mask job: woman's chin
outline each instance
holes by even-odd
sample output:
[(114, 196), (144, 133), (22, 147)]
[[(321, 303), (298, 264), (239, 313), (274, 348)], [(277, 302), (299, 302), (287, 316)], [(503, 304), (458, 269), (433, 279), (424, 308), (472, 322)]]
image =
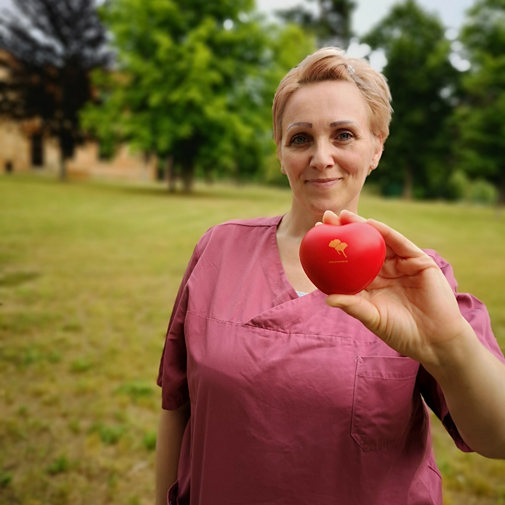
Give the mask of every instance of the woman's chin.
[(313, 204), (310, 209), (313, 214), (318, 216), (322, 216), (325, 212), (329, 210), (333, 212), (338, 215), (343, 209), (350, 210), (356, 213), (357, 207), (353, 202), (349, 202), (337, 201), (334, 199), (329, 199), (327, 200), (318, 201), (317, 204)]

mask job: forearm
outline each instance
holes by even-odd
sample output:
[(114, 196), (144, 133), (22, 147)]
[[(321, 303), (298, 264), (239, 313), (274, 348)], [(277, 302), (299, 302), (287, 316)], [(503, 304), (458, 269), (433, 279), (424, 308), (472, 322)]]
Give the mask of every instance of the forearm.
[(452, 349), (444, 354), (437, 365), (429, 364), (423, 364), (426, 369), (439, 383), (444, 393), (450, 413), (464, 441), (475, 451), (486, 457), (495, 458), (505, 458), (505, 365), (481, 344), (469, 324), (467, 330), (454, 344)]
[(189, 402), (175, 411), (170, 411), (162, 410), (160, 417), (156, 447), (156, 461), (155, 480), (156, 486), (155, 505), (166, 505), (167, 501), (167, 493), (169, 488), (177, 480), (177, 472), (183, 435), (189, 418)]

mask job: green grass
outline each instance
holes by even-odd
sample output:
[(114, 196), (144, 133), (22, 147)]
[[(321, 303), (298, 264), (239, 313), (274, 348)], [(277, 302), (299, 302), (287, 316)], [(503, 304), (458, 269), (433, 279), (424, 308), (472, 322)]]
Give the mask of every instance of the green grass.
[[(0, 503), (28, 505), (151, 504), (153, 500), (153, 461), (160, 394), (154, 383), (164, 339), (164, 333), (178, 286), (196, 241), (208, 227), (228, 219), (281, 214), (289, 208), (290, 191), (256, 187), (198, 186), (194, 196), (168, 195), (162, 186), (96, 183), (62, 184), (40, 176), (0, 176)], [(405, 203), (364, 195), (359, 213), (387, 222), (421, 246), (436, 249), (453, 264), (462, 291), (471, 291), (487, 304), (500, 345), (505, 350), (505, 219), (496, 220), (494, 209), (437, 203)], [(505, 461), (487, 460), (477, 455), (459, 453), (437, 421), (433, 425), (436, 456), (443, 474), (446, 505), (505, 504)]]

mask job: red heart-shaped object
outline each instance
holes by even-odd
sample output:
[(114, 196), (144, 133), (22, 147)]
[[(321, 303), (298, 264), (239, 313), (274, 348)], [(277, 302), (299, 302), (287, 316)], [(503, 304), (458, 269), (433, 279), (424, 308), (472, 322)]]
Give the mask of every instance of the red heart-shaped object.
[(382, 235), (370, 225), (363, 223), (352, 223), (339, 226), (323, 224), (314, 227), (305, 235), (301, 243), (299, 253), (302, 266), (306, 274), (316, 287), (326, 294), (355, 294), (363, 290), (373, 281), (380, 271), (385, 259), (386, 246)]

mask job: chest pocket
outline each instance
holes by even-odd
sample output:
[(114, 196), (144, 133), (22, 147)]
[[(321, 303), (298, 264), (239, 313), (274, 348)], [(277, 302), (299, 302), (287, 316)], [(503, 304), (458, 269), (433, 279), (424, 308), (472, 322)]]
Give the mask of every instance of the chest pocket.
[(420, 401), (415, 390), (415, 385), (419, 364), (409, 358), (403, 357), (358, 357), (356, 364), (353, 403), (351, 435), (364, 451), (372, 451), (382, 449), (401, 442), (406, 434), (416, 401)]

